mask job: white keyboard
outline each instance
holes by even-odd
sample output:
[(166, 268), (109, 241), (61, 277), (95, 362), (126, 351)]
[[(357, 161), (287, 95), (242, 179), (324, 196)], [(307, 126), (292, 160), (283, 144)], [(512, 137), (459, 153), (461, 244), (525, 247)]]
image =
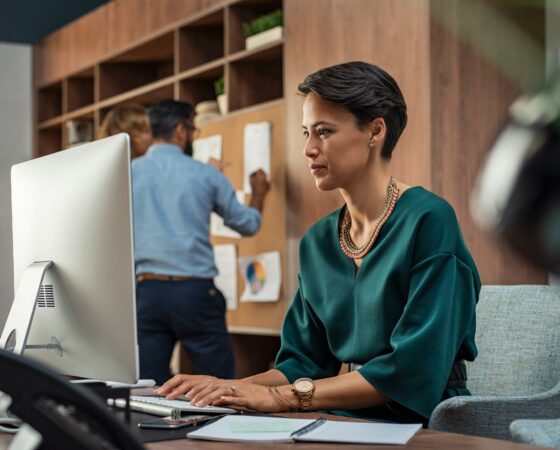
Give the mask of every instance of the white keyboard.
[[(188, 400), (168, 400), (160, 396), (140, 396), (132, 395), (130, 398), (130, 410), (137, 411), (162, 416), (180, 417), (184, 413), (222, 414), (233, 413), (237, 411), (229, 408), (212, 406), (199, 407), (192, 405)], [(123, 399), (117, 399), (113, 404), (118, 407), (125, 407), (126, 403)]]

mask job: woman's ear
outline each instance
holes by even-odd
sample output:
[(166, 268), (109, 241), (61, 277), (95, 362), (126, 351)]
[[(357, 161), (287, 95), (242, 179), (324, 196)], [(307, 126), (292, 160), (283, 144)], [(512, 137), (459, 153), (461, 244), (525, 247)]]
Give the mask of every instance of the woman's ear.
[(381, 118), (376, 118), (371, 121), (368, 126), (370, 133), (369, 143), (370, 147), (374, 147), (378, 146), (384, 142), (386, 134), (386, 125), (384, 119), (380, 117)]

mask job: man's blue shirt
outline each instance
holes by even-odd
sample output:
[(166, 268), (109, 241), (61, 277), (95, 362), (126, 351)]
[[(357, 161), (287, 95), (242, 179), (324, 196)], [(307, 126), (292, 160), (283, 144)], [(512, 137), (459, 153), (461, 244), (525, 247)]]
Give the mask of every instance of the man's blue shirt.
[(215, 212), (222, 216), (226, 225), (244, 235), (253, 235), (258, 231), (261, 221), (261, 215), (257, 209), (240, 204), (237, 200), (231, 183), (220, 171), (209, 165), (198, 162), (183, 153), (179, 147), (171, 144), (155, 144), (150, 147), (145, 155), (132, 161), (133, 218), (134, 222), (134, 241), (136, 273), (150, 273), (208, 278), (214, 278), (218, 273), (214, 263), (213, 249), (209, 240), (210, 214)]

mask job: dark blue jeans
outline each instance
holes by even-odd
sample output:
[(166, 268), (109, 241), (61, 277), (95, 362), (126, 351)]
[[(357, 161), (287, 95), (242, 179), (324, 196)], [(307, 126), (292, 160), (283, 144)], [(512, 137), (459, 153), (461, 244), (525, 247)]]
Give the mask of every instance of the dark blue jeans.
[(231, 340), (226, 327), (225, 316), (226, 304), (223, 295), (215, 286), (212, 280), (196, 280), (177, 281), (144, 280), (137, 284), (137, 320), (140, 366), (140, 378), (154, 379), (159, 386), (169, 379), (171, 375), (169, 368), (171, 355), (176, 341), (181, 341), (191, 360), (195, 373), (215, 376), (221, 378), (230, 379), (234, 378), (235, 368)]

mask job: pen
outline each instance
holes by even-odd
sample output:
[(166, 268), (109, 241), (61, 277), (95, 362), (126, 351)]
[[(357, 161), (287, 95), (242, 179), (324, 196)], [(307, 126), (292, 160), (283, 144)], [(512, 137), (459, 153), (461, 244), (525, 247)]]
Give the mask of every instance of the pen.
[(296, 437), (301, 436), (309, 432), (314, 430), (326, 422), (326, 420), (321, 418), (320, 418), (318, 419), (317, 419), (311, 423), (295, 431), (290, 434), (291, 437)]

